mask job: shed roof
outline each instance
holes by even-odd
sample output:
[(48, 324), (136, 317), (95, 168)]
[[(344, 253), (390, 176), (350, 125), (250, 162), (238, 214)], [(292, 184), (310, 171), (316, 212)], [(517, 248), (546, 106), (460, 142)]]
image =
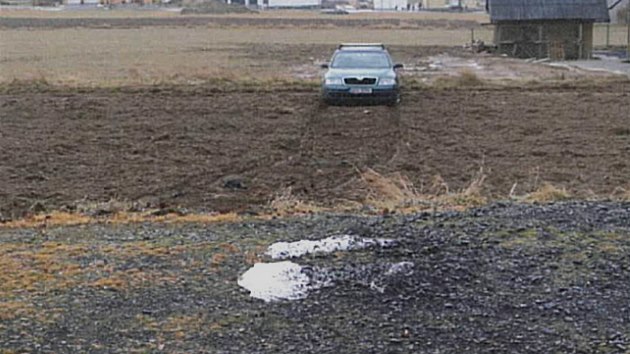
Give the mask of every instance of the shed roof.
[(488, 8), (490, 15), (491, 22), (503, 21), (552, 20), (583, 20), (599, 22), (609, 22), (610, 18), (606, 0), (488, 0)]

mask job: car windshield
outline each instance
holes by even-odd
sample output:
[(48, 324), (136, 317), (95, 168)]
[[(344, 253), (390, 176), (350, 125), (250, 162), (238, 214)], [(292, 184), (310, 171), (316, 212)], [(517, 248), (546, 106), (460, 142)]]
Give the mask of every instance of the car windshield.
[(380, 52), (339, 52), (334, 58), (331, 67), (334, 68), (348, 69), (357, 68), (386, 68), (390, 67), (390, 60), (386, 53)]

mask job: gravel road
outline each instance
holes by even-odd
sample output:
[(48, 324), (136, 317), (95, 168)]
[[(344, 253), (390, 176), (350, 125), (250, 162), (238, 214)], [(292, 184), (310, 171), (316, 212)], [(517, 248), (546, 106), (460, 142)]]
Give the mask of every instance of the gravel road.
[[(461, 213), (369, 216), (319, 215), (298, 218), (218, 224), (157, 224), (101, 225), (55, 228), (0, 230), (0, 250), (4, 256), (0, 284), (0, 347), (9, 352), (69, 353), (74, 352), (107, 353), (154, 352), (241, 353), (626, 353), (630, 345), (629, 286), (630, 203), (571, 202), (546, 205), (495, 204)], [(267, 302), (250, 297), (248, 291), (239, 287), (236, 280), (256, 262), (274, 262), (263, 253), (272, 242), (323, 239), (335, 234), (396, 240), (392, 247), (370, 247), (326, 254), (318, 253), (291, 259), (313, 283), (326, 277), (330, 282), (299, 300)], [(392, 264), (405, 264), (393, 272)]]

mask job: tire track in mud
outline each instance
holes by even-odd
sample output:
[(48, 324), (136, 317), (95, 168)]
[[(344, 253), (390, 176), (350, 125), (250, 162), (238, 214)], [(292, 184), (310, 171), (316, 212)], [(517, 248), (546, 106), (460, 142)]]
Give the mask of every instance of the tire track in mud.
[[(313, 172), (309, 176), (311, 188), (325, 190), (341, 188), (357, 177), (359, 173), (367, 168), (371, 168), (379, 171), (386, 170), (401, 154), (405, 145), (405, 131), (400, 106), (393, 107), (377, 106), (328, 106), (318, 103), (312, 107), (305, 118), (300, 139), (299, 156), (303, 165)], [(332, 179), (320, 177), (332, 174), (339, 174), (340, 169), (344, 171), (342, 178)], [(322, 182), (327, 182), (325, 186)]]

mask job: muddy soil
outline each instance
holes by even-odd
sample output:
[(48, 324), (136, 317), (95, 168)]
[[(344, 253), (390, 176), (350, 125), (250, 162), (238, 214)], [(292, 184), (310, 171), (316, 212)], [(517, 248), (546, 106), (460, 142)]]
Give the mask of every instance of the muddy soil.
[[(350, 215), (321, 215), (292, 219), (207, 225), (163, 224), (110, 225), (12, 230), (0, 228), (0, 250), (4, 253), (0, 285), (0, 348), (10, 352), (67, 353), (85, 352), (96, 353), (164, 352), (175, 353), (602, 353), (624, 354), (630, 346), (630, 309), (628, 305), (630, 263), (627, 254), (630, 232), (630, 204), (576, 202), (542, 206), (495, 204), (463, 213), (423, 214), (400, 216), (359, 217)], [(236, 280), (256, 262), (271, 262), (262, 254), (271, 242), (322, 238), (344, 234), (395, 239), (395, 246), (307, 256), (293, 259), (311, 280), (326, 274), (334, 279), (328, 286), (309, 293), (305, 299), (267, 303), (250, 297), (248, 291), (238, 286)], [(402, 271), (392, 272), (391, 264), (407, 264)]]
[(406, 91), (400, 107), (321, 107), (317, 92), (311, 90), (274, 92), (243, 89), (227, 92), (202, 87), (194, 89), (158, 87), (144, 89), (27, 91), (0, 94), (0, 212), (5, 219), (19, 217), (35, 205), (37, 209), (74, 208), (80, 201), (142, 200), (153, 206), (178, 206), (194, 210), (223, 211), (254, 211), (288, 188), (300, 199), (328, 205), (344, 200), (362, 201), (367, 194), (358, 174), (369, 167), (381, 173), (399, 172), (409, 177), (420, 191), (438, 175), (455, 191), (466, 187), (481, 168), (487, 176), (483, 192), (492, 197), (506, 197), (512, 189), (515, 194), (526, 194), (548, 181), (579, 196), (608, 195), (620, 187), (628, 188), (630, 141), (628, 126), (630, 85), (626, 84), (591, 87), (547, 87), (492, 89), (476, 88)]
[(191, 16), (181, 16), (183, 17), (153, 18), (22, 18), (0, 17), (0, 28), (43, 28), (50, 29), (84, 27), (93, 28), (131, 28), (165, 26), (173, 27), (178, 26), (241, 26), (268, 27), (341, 27), (376, 28), (418, 28), (423, 27), (457, 29), (476, 28), (480, 26), (478, 22), (470, 20), (418, 19), (397, 19), (387, 18), (383, 19), (309, 18), (275, 18)]

